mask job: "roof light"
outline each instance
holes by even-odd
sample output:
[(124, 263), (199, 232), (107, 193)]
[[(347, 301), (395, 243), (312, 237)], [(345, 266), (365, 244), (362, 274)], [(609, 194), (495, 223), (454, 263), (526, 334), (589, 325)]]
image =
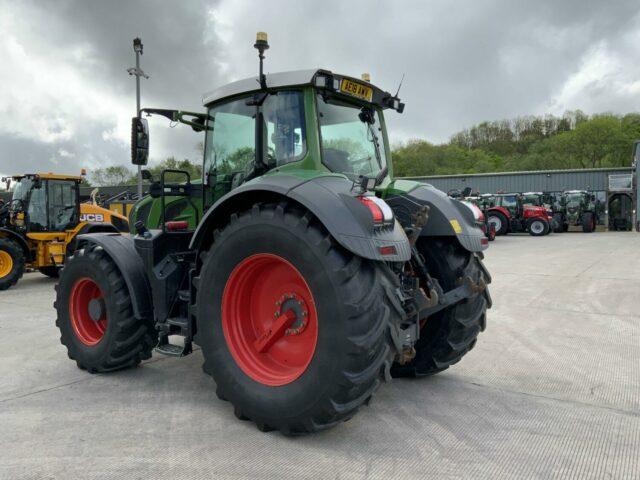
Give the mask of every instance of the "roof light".
[(268, 36), (266, 32), (257, 32), (256, 35), (256, 42), (254, 46), (256, 48), (261, 47), (265, 49), (265, 50), (269, 48), (268, 41)]
[(370, 74), (368, 73), (364, 73), (361, 75), (361, 79), (366, 82), (370, 83)]

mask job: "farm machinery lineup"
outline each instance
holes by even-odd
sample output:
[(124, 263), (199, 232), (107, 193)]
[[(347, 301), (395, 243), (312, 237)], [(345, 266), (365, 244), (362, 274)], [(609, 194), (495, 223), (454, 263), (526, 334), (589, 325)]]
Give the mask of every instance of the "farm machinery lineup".
[(489, 223), (493, 225), (497, 235), (504, 235), (508, 233), (527, 232), (533, 236), (543, 236), (549, 234), (551, 230), (552, 214), (546, 207), (532, 205), (525, 202), (522, 194), (485, 194), (480, 196), (479, 201), (483, 206), (487, 213)]
[(7, 185), (14, 181), (13, 198), (0, 207), (0, 290), (5, 290), (17, 283), (26, 268), (33, 268), (50, 277), (56, 277), (65, 260), (66, 255), (74, 249), (78, 235), (98, 231), (126, 232), (129, 228), (127, 218), (95, 205), (79, 203), (79, 185), (82, 180), (81, 176), (58, 175), (49, 173), (39, 173), (2, 178)]
[[(143, 108), (140, 113), (160, 115), (204, 133), (203, 180), (193, 184), (187, 172), (164, 171), (130, 213), (133, 234), (93, 233), (82, 235), (60, 274), (55, 304), (61, 340), (78, 366), (94, 374), (131, 367), (150, 357), (154, 348), (164, 354), (182, 356), (191, 353), (193, 342), (201, 347), (205, 371), (215, 379), (218, 398), (232, 402), (237, 418), (252, 420), (262, 431), (276, 429), (290, 435), (323, 430), (352, 417), (384, 381), (394, 376), (416, 376), (436, 374), (459, 361), (473, 346), (486, 324), (486, 310), (492, 305), (487, 286), (491, 279), (481, 260), (488, 245), (477, 211), (426, 184), (394, 178), (383, 112), (404, 110), (400, 99), (366, 81), (320, 69), (263, 75), (262, 65), (267, 43), (266, 34), (259, 34), (256, 43), (260, 61), (259, 76), (226, 85), (204, 96), (205, 113)], [(149, 135), (146, 119), (140, 115), (132, 119), (132, 162), (145, 165), (148, 157)]]

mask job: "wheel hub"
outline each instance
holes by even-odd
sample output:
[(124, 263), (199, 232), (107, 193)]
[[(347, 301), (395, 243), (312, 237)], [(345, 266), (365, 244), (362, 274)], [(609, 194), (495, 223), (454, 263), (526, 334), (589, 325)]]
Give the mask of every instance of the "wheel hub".
[(88, 312), (90, 317), (94, 322), (98, 322), (103, 318), (106, 311), (106, 307), (103, 298), (93, 298), (89, 301), (88, 308)]
[(250, 256), (241, 261), (230, 274), (223, 292), (222, 305), (222, 328), (229, 350), (236, 363), (245, 374), (257, 382), (271, 386), (285, 385), (292, 382), (305, 372), (314, 355), (318, 334), (317, 314), (313, 297), (309, 287), (299, 270), (287, 260), (277, 255), (264, 253)]
[(73, 331), (80, 342), (88, 346), (93, 346), (100, 342), (104, 336), (108, 324), (106, 307), (101, 289), (95, 281), (86, 277), (78, 279), (71, 289), (69, 300), (69, 315)]
[(0, 250), (0, 278), (4, 277), (10, 273), (13, 268), (13, 260), (10, 254), (4, 250)]

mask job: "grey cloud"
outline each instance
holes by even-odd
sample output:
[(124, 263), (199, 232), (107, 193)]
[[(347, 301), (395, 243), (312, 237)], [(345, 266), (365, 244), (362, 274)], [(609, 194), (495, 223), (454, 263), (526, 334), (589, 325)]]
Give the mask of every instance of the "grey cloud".
[[(46, 53), (52, 62), (62, 62), (128, 101), (134, 111), (134, 81), (124, 70), (133, 64), (131, 39), (139, 34), (145, 45), (143, 68), (152, 78), (143, 82), (143, 105), (201, 110), (200, 95), (227, 80), (256, 73), (255, 51), (251, 47), (255, 30), (268, 30), (272, 47), (268, 52), (267, 69), (272, 71), (320, 66), (356, 75), (370, 70), (375, 84), (394, 91), (403, 72), (407, 74), (400, 96), (408, 103), (405, 115), (388, 115), (392, 139), (419, 137), (441, 142), (457, 131), (479, 121), (547, 111), (564, 107), (619, 111), (637, 109), (640, 93), (618, 91), (615, 78), (589, 84), (567, 105), (553, 103), (569, 79), (579, 71), (596, 47), (604, 46), (610, 54), (627, 60), (628, 72), (640, 74), (640, 55), (633, 44), (633, 35), (640, 35), (640, 12), (637, 1), (457, 1), (351, 2), (349, 9), (343, 1), (307, 2), (291, 1), (249, 2), (99, 1), (63, 0), (51, 2), (3, 2), (2, 7), (29, 15), (34, 38), (47, 40), (26, 43), (36, 53)], [(24, 169), (39, 169), (62, 148), (77, 155), (59, 159), (58, 167), (76, 168), (87, 155), (100, 164), (125, 163), (129, 157), (126, 146), (102, 139), (102, 133), (114, 127), (113, 117), (84, 124), (75, 138), (50, 144), (0, 135), (0, 173), (9, 159), (24, 159)], [(166, 129), (166, 122), (154, 121), (152, 128), (153, 155), (158, 159), (172, 154), (196, 158), (195, 145), (199, 138), (187, 129)], [(221, 25), (208, 12), (214, 7), (220, 13), (229, 24)], [(73, 52), (90, 52), (91, 61)], [(228, 72), (221, 68), (225, 62), (230, 66)]]

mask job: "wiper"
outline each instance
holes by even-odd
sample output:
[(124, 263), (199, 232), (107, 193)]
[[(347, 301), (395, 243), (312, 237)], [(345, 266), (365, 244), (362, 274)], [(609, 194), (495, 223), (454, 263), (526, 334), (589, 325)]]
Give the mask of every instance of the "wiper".
[(383, 168), (381, 156), (379, 148), (380, 148), (378, 138), (373, 129), (372, 124), (367, 122), (367, 126), (370, 134), (372, 135), (371, 141), (374, 145), (376, 160), (380, 169), (382, 169)]

